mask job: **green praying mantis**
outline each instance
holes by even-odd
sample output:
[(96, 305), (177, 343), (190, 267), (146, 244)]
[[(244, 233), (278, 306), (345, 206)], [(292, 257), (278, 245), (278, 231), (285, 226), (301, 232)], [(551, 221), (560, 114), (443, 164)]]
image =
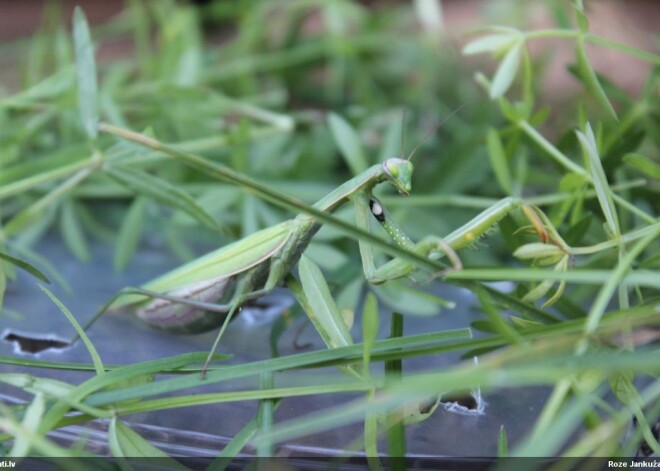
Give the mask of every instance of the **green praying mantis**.
[[(152, 138), (101, 122), (100, 130), (160, 152), (220, 178), (242, 186), (283, 206), (303, 207), (305, 211), (294, 218), (264, 229), (192, 261), (137, 288), (127, 288), (112, 299), (86, 324), (88, 329), (105, 310), (132, 307), (139, 318), (154, 327), (178, 333), (200, 333), (221, 327), (202, 371), (205, 371), (229, 322), (244, 303), (265, 295), (284, 282), (290, 285), (295, 280), (290, 274), (324, 221), (340, 226), (351, 225), (327, 215), (350, 201), (354, 203), (356, 211), (357, 232), (360, 236), (359, 247), (364, 275), (370, 283), (380, 283), (409, 276), (421, 266), (431, 271), (431, 276), (439, 276), (447, 270), (435, 260), (447, 255), (455, 270), (462, 267), (455, 251), (471, 245), (509, 212), (523, 204), (522, 200), (510, 197), (504, 199), (446, 237), (428, 236), (415, 244), (390, 217), (383, 205), (372, 193), (375, 186), (387, 182), (403, 196), (411, 193), (413, 169), (411, 159), (417, 148), (406, 158), (393, 157), (373, 166), (344, 183), (312, 206), (282, 196), (262, 185), (221, 165), (167, 146)], [(384, 244), (369, 232), (372, 217), (379, 222), (395, 245), (388, 248), (398, 256), (379, 267), (375, 266), (372, 243)]]

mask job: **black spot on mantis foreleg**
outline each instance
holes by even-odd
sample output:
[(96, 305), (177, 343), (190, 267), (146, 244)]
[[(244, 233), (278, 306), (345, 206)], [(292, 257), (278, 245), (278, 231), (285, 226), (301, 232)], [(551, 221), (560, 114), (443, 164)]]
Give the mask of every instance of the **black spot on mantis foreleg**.
[(380, 223), (384, 223), (386, 218), (385, 216), (385, 212), (381, 204), (377, 201), (373, 199), (370, 199), (369, 202), (370, 211), (374, 216)]

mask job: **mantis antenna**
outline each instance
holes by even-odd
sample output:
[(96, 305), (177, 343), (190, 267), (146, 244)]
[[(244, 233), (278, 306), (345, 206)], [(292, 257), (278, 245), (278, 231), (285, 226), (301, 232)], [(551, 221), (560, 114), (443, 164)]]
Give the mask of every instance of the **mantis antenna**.
[[(434, 127), (433, 130), (428, 133), (415, 147), (408, 156), (406, 160), (410, 161), (415, 153), (418, 149), (422, 143), (423, 143), (434, 134), (435, 134), (442, 125), (446, 123), (449, 119), (463, 108), (466, 104), (463, 104), (453, 111), (443, 119), (441, 120), (439, 124)], [(403, 126), (402, 128), (402, 135), (403, 133)], [(403, 145), (403, 138), (402, 140), (402, 147)], [(403, 155), (403, 152), (400, 154)]]

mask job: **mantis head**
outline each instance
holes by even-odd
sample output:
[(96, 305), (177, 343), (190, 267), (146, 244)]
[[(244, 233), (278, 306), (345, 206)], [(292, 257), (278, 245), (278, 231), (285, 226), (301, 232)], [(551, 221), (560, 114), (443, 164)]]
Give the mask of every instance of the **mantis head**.
[(397, 158), (388, 158), (383, 164), (383, 169), (388, 180), (399, 192), (401, 194), (405, 196), (409, 195), (411, 188), (411, 181), (413, 170), (413, 164), (408, 160)]

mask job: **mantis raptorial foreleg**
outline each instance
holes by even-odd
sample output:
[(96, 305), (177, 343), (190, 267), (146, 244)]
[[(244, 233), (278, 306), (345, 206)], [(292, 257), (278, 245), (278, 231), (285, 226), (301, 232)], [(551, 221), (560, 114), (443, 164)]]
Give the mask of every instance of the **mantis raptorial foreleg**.
[[(443, 238), (433, 235), (427, 236), (417, 243), (413, 242), (390, 216), (380, 201), (371, 194), (361, 194), (356, 197), (356, 210), (358, 226), (369, 230), (370, 221), (367, 217), (369, 212), (378, 221), (395, 243), (404, 248), (426, 257), (436, 259), (447, 256), (453, 267), (449, 269), (461, 270), (462, 266), (461, 262), (455, 251), (468, 247), (474, 244), (508, 214), (521, 207), (528, 209), (523, 212), (544, 242), (548, 237), (544, 227), (537, 213), (521, 199), (512, 197), (505, 198), (479, 214), (470, 221)], [(360, 242), (360, 248), (365, 276), (370, 283), (379, 284), (391, 280), (409, 276), (417, 268), (408, 261), (396, 258), (377, 268), (375, 267), (373, 253), (371, 245)], [(442, 276), (446, 271), (434, 273), (433, 277)]]

